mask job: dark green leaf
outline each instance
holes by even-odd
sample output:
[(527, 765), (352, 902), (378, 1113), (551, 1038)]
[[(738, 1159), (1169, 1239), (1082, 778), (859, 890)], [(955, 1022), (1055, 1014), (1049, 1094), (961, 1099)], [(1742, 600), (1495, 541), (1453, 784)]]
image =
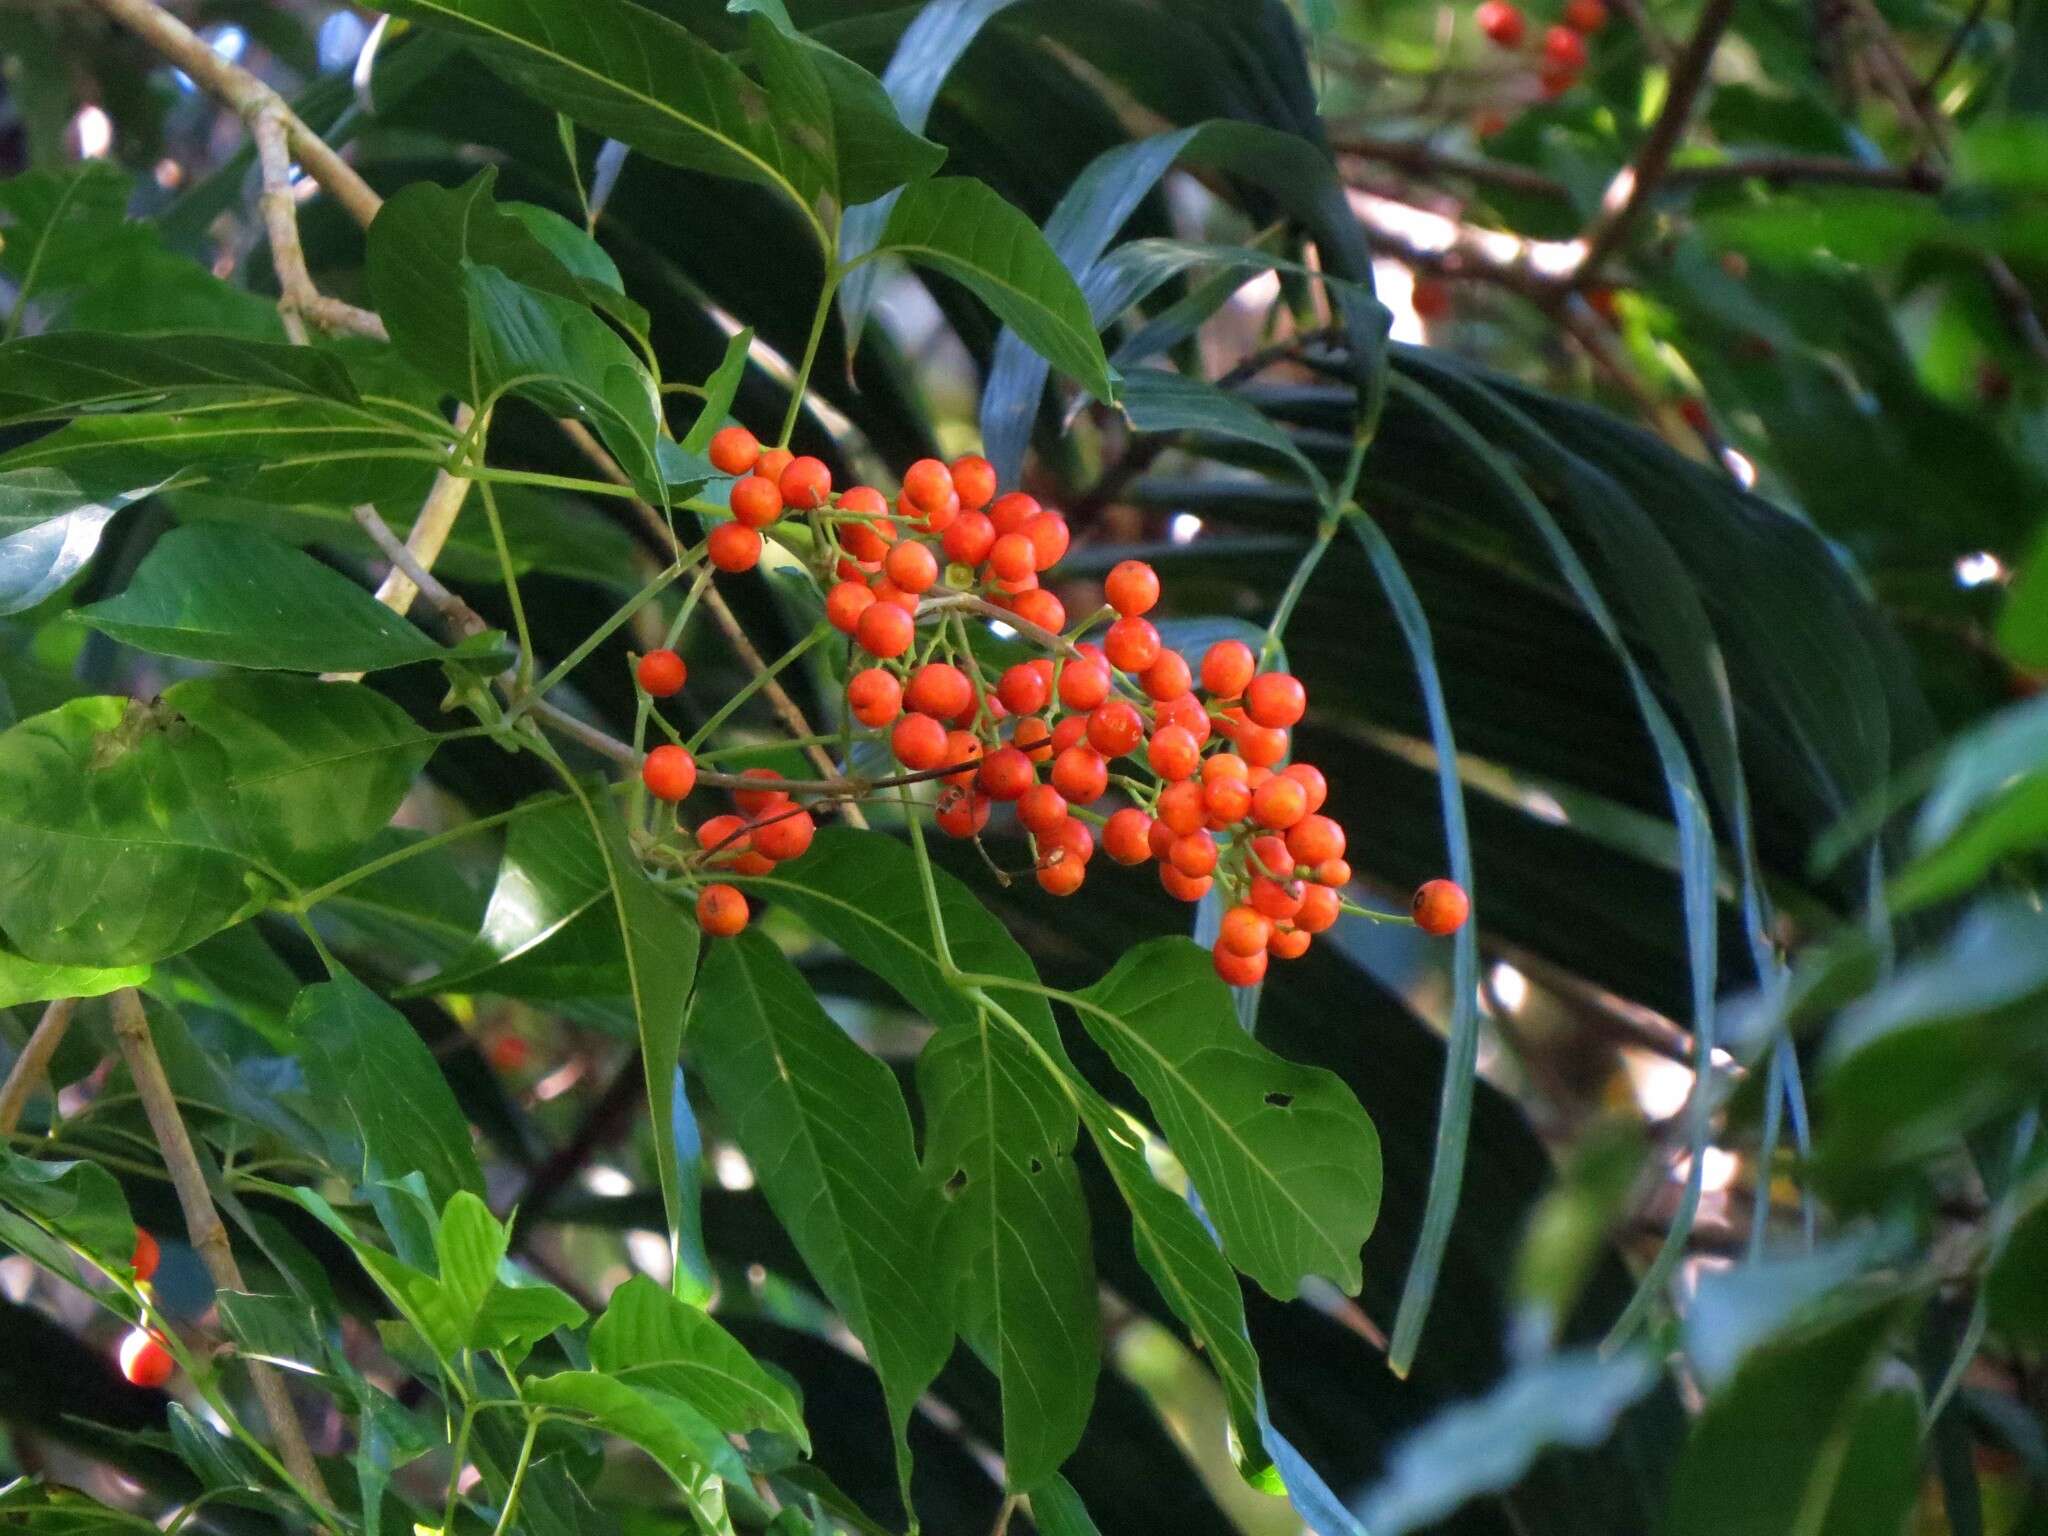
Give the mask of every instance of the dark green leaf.
[(1289, 434), (1244, 401), (1201, 379), (1155, 369), (1134, 369), (1123, 376), (1121, 403), (1134, 428), (1140, 433), (1177, 432), (1249, 442), (1281, 457), (1293, 465), (1321, 499), (1329, 494), (1324, 476), (1298, 448)]
[(527, 1380), (522, 1392), (528, 1402), (585, 1414), (600, 1427), (643, 1448), (692, 1498), (705, 1491), (710, 1476), (719, 1473), (745, 1483), (745, 1466), (714, 1424), (686, 1402), (656, 1391), (641, 1389), (591, 1370)]
[(875, 249), (942, 272), (969, 287), (1035, 352), (1100, 400), (1114, 400), (1115, 387), (1086, 301), (1074, 279), (1030, 220), (982, 182), (951, 177), (926, 179), (902, 191)]
[(0, 1149), (0, 1201), (48, 1232), (86, 1252), (111, 1270), (125, 1270), (135, 1249), (135, 1228), (119, 1186), (104, 1168), (86, 1161), (43, 1162)]
[(451, 653), (350, 581), (301, 552), (252, 531), (215, 524), (174, 528), (158, 541), (121, 595), (77, 610), (80, 619), (118, 640), (156, 653), (267, 670), (318, 672), (375, 670), (470, 653), (474, 646)]
[(0, 426), (134, 405), (159, 405), (307, 397), (357, 405), (359, 396), (337, 357), (315, 349), (203, 334), (135, 336), (69, 330), (0, 343)]
[(711, 946), (687, 1027), (692, 1056), (759, 1177), (761, 1187), (818, 1282), (864, 1346), (883, 1387), (897, 1439), (899, 1482), (908, 1482), (907, 1425), (918, 1397), (936, 1376), (950, 1349), (951, 1332), (927, 1285), (936, 1240), (937, 1198), (917, 1168), (907, 1108), (889, 1070), (848, 1038), (825, 1013), (800, 975), (766, 937), (752, 931)]

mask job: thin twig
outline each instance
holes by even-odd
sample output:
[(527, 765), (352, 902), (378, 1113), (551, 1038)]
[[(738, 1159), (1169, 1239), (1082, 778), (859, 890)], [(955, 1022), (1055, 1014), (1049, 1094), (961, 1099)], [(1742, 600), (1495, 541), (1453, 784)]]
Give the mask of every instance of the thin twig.
[(1970, 8), (1951, 36), (1942, 54), (1915, 91), (1916, 98), (1923, 103), (1931, 103), (1943, 79), (1959, 57), (1970, 35), (1982, 20), (1988, 8), (1988, 0), (1973, 0)]
[(261, 181), (258, 199), (280, 288), (279, 311), (291, 340), (302, 345), (306, 342), (305, 321), (327, 330), (389, 341), (388, 331), (377, 314), (320, 294), (307, 266), (298, 226), (286, 125), (278, 107), (264, 106), (248, 120), (256, 148)]
[[(179, 1112), (175, 1096), (155, 1050), (141, 999), (133, 988), (125, 988), (113, 994), (112, 1009), (116, 1041), (161, 1152), (184, 1214), (189, 1239), (219, 1291), (246, 1290), (225, 1227), (214, 1206), (199, 1159)], [(308, 1445), (297, 1412), (273, 1367), (248, 1358), (245, 1365), (283, 1462), (303, 1489), (331, 1509), (332, 1501)]]
[(1671, 67), (1665, 102), (1632, 162), (1614, 177), (1603, 195), (1600, 209), (1583, 236), (1584, 252), (1575, 268), (1568, 274), (1563, 286), (1577, 286), (1596, 278), (1602, 266), (1628, 236), (1635, 221), (1657, 189), (1689, 125), (1716, 50), (1734, 15), (1735, 0), (1707, 0), (1691, 40)]
[[(705, 588), (703, 602), (740, 661), (755, 677), (763, 679), (761, 691), (786, 728), (798, 739), (814, 738), (820, 735), (778, 679), (768, 675), (768, 665), (721, 594), (714, 586)], [(611, 482), (625, 487), (632, 482), (615, 460), (582, 423), (564, 419), (560, 424), (562, 431), (594, 467)], [(680, 548), (669, 522), (660, 512), (636, 496), (628, 503), (661, 547), (673, 556)], [(829, 776), (836, 771), (832, 758), (815, 740), (804, 751), (821, 773)], [(842, 806), (843, 817), (858, 828), (868, 825), (859, 807), (850, 805)]]
[(26, 1104), (68, 1031), (76, 999), (63, 998), (50, 1002), (0, 1089), (0, 1136), (11, 1134), (16, 1128)]

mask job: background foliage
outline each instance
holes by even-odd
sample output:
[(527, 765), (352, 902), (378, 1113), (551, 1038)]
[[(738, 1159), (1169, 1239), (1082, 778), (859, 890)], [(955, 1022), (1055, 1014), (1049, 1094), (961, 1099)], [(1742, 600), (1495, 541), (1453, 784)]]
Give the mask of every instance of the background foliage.
[[(253, 1361), (282, 1361), (349, 1529), (491, 1528), (520, 1436), (486, 1414), (454, 1455), (448, 1379), (490, 1350), (560, 1417), (538, 1443), (518, 1522), (526, 1529), (904, 1528), (898, 1429), (916, 1512), (934, 1530), (2028, 1532), (2043, 1527), (2048, 11), (2040, 2), (1628, 5), (1594, 39), (1584, 80), (1556, 98), (1446, 6), (1277, 0), (408, 0), (368, 47), (369, 17), (323, 7), (217, 3), (185, 11), (217, 54), (258, 71), (388, 199), (367, 239), (330, 187), (297, 201), (304, 254), (323, 296), (376, 310), (394, 338), (288, 346), (253, 149), (209, 86), (76, 4), (1, 15), (0, 1039), (11, 1058), (49, 998), (85, 998), (0, 1171), (0, 1522), (296, 1527), (274, 1469), (217, 1429)], [(815, 347), (793, 442), (841, 481), (979, 445), (1075, 521), (1071, 608), (1134, 551), (1168, 579), (1171, 641), (1191, 651), (1294, 595), (1285, 652), (1313, 705), (1298, 747), (1326, 768), (1365, 897), (1383, 906), (1448, 870), (1472, 888), (1456, 948), (1350, 919), (1262, 991), (1238, 997), (1222, 1078), (1293, 1073), (1348, 1129), (1329, 1144), (1362, 1169), (1329, 1253), (1249, 1241), (1220, 1206), (1198, 1133), (1120, 1073), (1117, 1029), (1002, 994), (1070, 1060), (1090, 1133), (1019, 1102), (987, 1148), (946, 1146), (961, 998), (901, 937), (923, 898), (908, 847), (846, 830), (760, 882), (771, 921), (706, 951), (686, 1070), (653, 1020), (677, 1020), (697, 962), (694, 931), (598, 839), (538, 755), (448, 728), (519, 632), (566, 658), (668, 560), (548, 419), (579, 413), (648, 501), (712, 483), (689, 396), (620, 385), (650, 370), (771, 436)], [(1033, 977), (1141, 1029), (1185, 985), (1203, 1020), (1232, 1022), (1150, 883), (1099, 879), (1067, 904), (992, 881), (971, 852), (933, 846), (963, 970)], [(1038, 1214), (1050, 1234), (1087, 1225), (1041, 1316), (954, 1349), (946, 1279), (890, 1266), (934, 1249), (919, 1159), (981, 1158), (1025, 1188), (1042, 1153), (1065, 1181)], [(349, 507), (404, 528), (451, 432), (442, 396), (512, 384), (492, 424), (497, 523), (472, 506), (435, 569), (493, 628), (449, 648), (366, 595), (384, 563)], [(247, 1277), (219, 1295), (185, 1235), (102, 1000), (137, 985)], [(128, 1386), (113, 1368), (133, 1218), (165, 1239), (156, 1300), (220, 1369), (177, 1398)], [(572, 671), (574, 714), (623, 735), (636, 712), (627, 654), (657, 643), (671, 592)], [(772, 658), (802, 640), (817, 600), (785, 570), (719, 587)], [(717, 627), (696, 623), (685, 729), (751, 674)], [(1241, 1284), (1147, 1162), (1130, 1115), (1169, 1131)], [(843, 257), (893, 246), (812, 330), (835, 226)], [(735, 716), (727, 740), (800, 772), (769, 710)], [(841, 657), (784, 675), (812, 719), (833, 718)], [(790, 1082), (744, 1077), (754, 1047), (815, 1062)], [(794, 1123), (849, 1151), (764, 1157)], [(1249, 1210), (1292, 1199), (1298, 1183), (1241, 1191)]]

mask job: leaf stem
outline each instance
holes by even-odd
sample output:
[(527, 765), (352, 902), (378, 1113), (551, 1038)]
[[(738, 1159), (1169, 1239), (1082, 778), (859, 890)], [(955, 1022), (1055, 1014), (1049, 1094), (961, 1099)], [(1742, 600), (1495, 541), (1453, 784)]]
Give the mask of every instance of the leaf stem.
[(504, 1536), (511, 1528), (511, 1521), (517, 1507), (541, 1422), (540, 1415), (530, 1413), (513, 1475), (499, 1519), (493, 1531), (493, 1536)]
[(841, 275), (839, 269), (830, 266), (828, 257), (828, 268), (814, 313), (804, 352), (791, 388), (790, 398), (777, 442), (778, 447), (787, 448), (799, 417)]
[(734, 693), (693, 735), (686, 744), (692, 754), (750, 698), (765, 687), (783, 670), (823, 640), (832, 632), (830, 625), (821, 621), (803, 638)]

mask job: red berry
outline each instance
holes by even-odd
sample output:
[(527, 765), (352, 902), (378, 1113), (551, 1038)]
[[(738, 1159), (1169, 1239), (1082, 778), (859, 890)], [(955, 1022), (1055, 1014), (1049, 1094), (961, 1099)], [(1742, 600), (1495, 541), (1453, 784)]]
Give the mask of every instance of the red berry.
[(1067, 896), (1073, 894), (1086, 882), (1086, 865), (1079, 860), (1062, 855), (1048, 862), (1039, 863), (1035, 871), (1035, 878), (1041, 889), (1054, 896)]
[(1603, 0), (1567, 0), (1563, 13), (1564, 23), (1579, 33), (1589, 36), (1602, 30), (1608, 19), (1608, 8)]
[(1166, 725), (1154, 732), (1148, 745), (1148, 761), (1154, 772), (1164, 779), (1174, 781), (1190, 779), (1199, 766), (1200, 748), (1192, 733), (1177, 725)]
[(1017, 747), (1010, 745), (999, 748), (982, 758), (977, 778), (979, 786), (991, 799), (1005, 802), (1018, 800), (1035, 782), (1035, 772), (1031, 760)]
[(1151, 855), (1149, 836), (1153, 820), (1143, 811), (1134, 807), (1124, 807), (1111, 815), (1103, 830), (1102, 847), (1115, 862), (1128, 866), (1144, 863)]
[(1218, 858), (1218, 850), (1214, 837), (1205, 829), (1196, 832), (1178, 836), (1169, 847), (1168, 857), (1173, 866), (1186, 876), (1193, 877), (1207, 876), (1213, 872)]
[(848, 706), (855, 719), (868, 727), (880, 727), (893, 722), (901, 711), (902, 687), (893, 675), (878, 666), (859, 671), (849, 680), (847, 692)]
[(1305, 884), (1302, 890), (1302, 904), (1293, 921), (1297, 928), (1310, 935), (1325, 931), (1337, 922), (1341, 911), (1340, 900), (1335, 891), (1324, 884)]
[(1088, 743), (1106, 757), (1115, 758), (1131, 752), (1144, 737), (1144, 722), (1135, 706), (1124, 700), (1112, 698), (1106, 701), (1088, 715), (1086, 731)]
[(1249, 886), (1250, 904), (1268, 918), (1277, 921), (1291, 919), (1302, 907), (1304, 884), (1293, 880), (1277, 880), (1261, 875), (1254, 877)]
[(1188, 730), (1199, 744), (1206, 744), (1213, 733), (1214, 724), (1199, 700), (1189, 692), (1175, 698), (1159, 701), (1154, 711), (1154, 727), (1176, 725)]
[(1306, 711), (1306, 691), (1297, 679), (1286, 673), (1265, 673), (1254, 678), (1245, 691), (1244, 699), (1246, 714), (1257, 725), (1269, 728), (1287, 728), (1298, 722)]
[(1044, 708), (1050, 697), (1049, 668), (1042, 671), (1036, 663), (1019, 663), (1007, 668), (998, 681), (997, 693), (1006, 708), (1019, 715), (1035, 714)]
[(732, 798), (741, 813), (751, 816), (756, 816), (787, 800), (789, 795), (779, 785), (782, 775), (774, 769), (765, 767), (751, 767), (742, 770), (741, 778), (760, 782), (766, 787), (759, 789), (734, 789)]
[(794, 454), (788, 449), (779, 447), (762, 451), (751, 472), (756, 476), (772, 481), (778, 481), (784, 469), (794, 461)]
[(1139, 681), (1147, 696), (1161, 702), (1176, 699), (1189, 694), (1192, 686), (1192, 676), (1187, 662), (1179, 653), (1163, 649), (1155, 661), (1143, 671)]
[(1092, 711), (1108, 697), (1111, 686), (1111, 674), (1106, 664), (1091, 657), (1069, 657), (1059, 671), (1058, 692), (1060, 700), (1068, 709), (1080, 712)]
[(778, 863), (799, 857), (809, 849), (816, 832), (815, 820), (810, 812), (786, 802), (768, 812), (752, 833), (752, 846), (766, 857)]
[(1018, 594), (1011, 607), (1018, 617), (1052, 633), (1058, 633), (1066, 627), (1066, 610), (1060, 600), (1051, 592), (1042, 588), (1035, 588)]
[(145, 1229), (138, 1227), (136, 1231), (136, 1241), (131, 1262), (137, 1281), (147, 1281), (152, 1279), (158, 1268), (160, 1260), (160, 1249), (157, 1240)]
[(935, 813), (935, 824), (948, 836), (963, 839), (974, 836), (984, 829), (991, 813), (991, 802), (985, 797), (962, 788), (952, 787), (941, 794)]
[(1292, 827), (1306, 815), (1306, 794), (1299, 782), (1282, 776), (1273, 776), (1257, 787), (1253, 794), (1251, 815), (1259, 825), (1277, 830), (1284, 830)]
[(1224, 914), (1219, 927), (1217, 947), (1233, 955), (1243, 957), (1254, 955), (1263, 951), (1272, 932), (1272, 922), (1251, 906), (1240, 905), (1231, 908)]
[(1068, 802), (1053, 785), (1033, 783), (1018, 797), (1016, 810), (1019, 822), (1029, 831), (1042, 834), (1050, 832), (1068, 818)]
[(1327, 799), (1328, 791), (1327, 780), (1320, 770), (1307, 762), (1295, 762), (1281, 770), (1285, 775), (1301, 782), (1308, 796), (1308, 808), (1310, 812), (1319, 811)]
[(678, 802), (687, 797), (695, 786), (697, 771), (694, 759), (686, 749), (674, 744), (662, 744), (647, 754), (642, 766), (642, 781), (655, 798), (671, 803)]
[(904, 473), (901, 484), (901, 497), (923, 517), (928, 518), (936, 513), (943, 513), (956, 489), (953, 477), (945, 464), (933, 457), (915, 461)]
[(948, 733), (942, 763), (959, 765), (958, 771), (945, 775), (945, 783), (971, 789), (975, 784), (984, 748), (983, 743), (971, 733), (963, 730), (953, 730)]
[(856, 642), (870, 654), (883, 659), (894, 659), (908, 650), (914, 638), (914, 624), (909, 614), (896, 604), (876, 601), (861, 612), (854, 631)]
[(1232, 987), (1246, 987), (1255, 985), (1263, 979), (1269, 963), (1264, 950), (1248, 956), (1234, 954), (1219, 945), (1213, 952), (1213, 963), (1218, 975)]
[(1262, 835), (1253, 839), (1249, 849), (1248, 867), (1254, 875), (1262, 874), (1278, 880), (1288, 879), (1295, 871), (1295, 863), (1282, 837), (1271, 835)]
[(786, 505), (802, 510), (813, 510), (826, 504), (831, 495), (831, 472), (821, 460), (811, 456), (802, 456), (792, 460), (778, 478), (778, 485)]
[(160, 1335), (144, 1329), (135, 1329), (124, 1338), (119, 1351), (119, 1361), (122, 1375), (135, 1386), (147, 1388), (161, 1387), (172, 1375), (176, 1364)]
[(1306, 953), (1311, 943), (1311, 935), (1309, 931), (1299, 926), (1299, 916), (1294, 921), (1275, 925), (1267, 947), (1267, 955), (1285, 960), (1296, 959)]
[(1416, 891), (1412, 905), (1412, 912), (1417, 926), (1431, 935), (1447, 935), (1462, 927), (1470, 913), (1470, 901), (1465, 891), (1456, 883), (1447, 879), (1437, 879), (1426, 883)]
[(707, 542), (709, 560), (714, 566), (729, 573), (740, 573), (752, 569), (759, 561), (763, 547), (762, 536), (753, 529), (735, 522), (717, 525), (710, 533)]
[(1178, 835), (1190, 834), (1202, 828), (1206, 819), (1201, 785), (1191, 778), (1169, 784), (1161, 793), (1156, 802), (1157, 819)]
[(669, 697), (683, 689), (687, 675), (687, 667), (680, 655), (671, 649), (660, 649), (648, 653), (640, 659), (636, 669), (636, 676), (640, 687), (652, 697), (661, 698)]
[(1475, 9), (1474, 15), (1480, 30), (1490, 41), (1503, 48), (1514, 48), (1520, 45), (1526, 33), (1526, 21), (1520, 9), (1506, 0), (1483, 0)]
[(749, 528), (760, 528), (772, 524), (780, 517), (785, 505), (783, 495), (775, 483), (756, 475), (734, 481), (730, 496), (731, 509), (737, 522)]
[(1237, 640), (1224, 640), (1211, 645), (1202, 659), (1200, 674), (1203, 689), (1217, 699), (1234, 699), (1241, 695), (1254, 676), (1257, 664), (1256, 658), (1249, 645)]
[(989, 557), (997, 536), (990, 519), (979, 511), (969, 511), (961, 514), (944, 532), (941, 539), (942, 547), (949, 561), (966, 566), (978, 566)]
[(855, 630), (861, 613), (876, 601), (873, 592), (861, 581), (845, 580), (837, 583), (828, 591), (825, 604), (826, 617), (832, 626), (843, 633), (852, 634)]
[(1148, 563), (1137, 560), (1125, 560), (1113, 567), (1104, 580), (1105, 599), (1121, 615), (1128, 618), (1145, 614), (1155, 606), (1160, 596), (1160, 581), (1155, 571)]
[(905, 715), (896, 721), (891, 734), (892, 753), (904, 767), (914, 772), (922, 772), (939, 767), (946, 762), (947, 733), (945, 727), (934, 717), (914, 713)]
[(1545, 31), (1542, 47), (1543, 56), (1549, 65), (1560, 71), (1568, 70), (1576, 74), (1584, 69), (1587, 59), (1585, 44), (1581, 34), (1568, 26), (1552, 26)]
[(944, 720), (955, 719), (973, 707), (974, 695), (973, 688), (966, 674), (950, 663), (928, 663), (913, 674), (903, 696), (908, 708)]
[(956, 458), (950, 466), (953, 489), (958, 494), (962, 509), (978, 510), (988, 504), (994, 497), (997, 485), (997, 474), (991, 462), (981, 455), (967, 454)]
[(1114, 622), (1104, 636), (1103, 645), (1105, 655), (1112, 665), (1125, 672), (1145, 672), (1160, 658), (1162, 648), (1159, 633), (1149, 621), (1141, 617), (1125, 617)]
[(1440, 279), (1419, 275), (1414, 282), (1411, 293), (1411, 306), (1419, 319), (1432, 324), (1439, 323), (1450, 318), (1454, 308), (1453, 296), (1449, 285)]
[(1222, 777), (1204, 782), (1202, 794), (1205, 817), (1211, 826), (1228, 827), (1242, 820), (1250, 812), (1253, 796), (1253, 790), (1243, 778)]
[(1309, 813), (1287, 830), (1286, 840), (1289, 851), (1300, 865), (1319, 865), (1327, 860), (1341, 858), (1346, 848), (1346, 836), (1340, 824), (1328, 817)]
[(749, 917), (748, 903), (742, 893), (731, 885), (721, 883), (705, 886), (697, 899), (696, 912), (699, 926), (707, 934), (724, 937), (737, 935), (745, 928)]
[(895, 523), (885, 516), (872, 516), (839, 523), (837, 531), (841, 546), (857, 560), (872, 566), (882, 561), (897, 538)]
[(1027, 716), (1016, 723), (1012, 735), (1013, 743), (1023, 750), (1035, 762), (1043, 762), (1052, 758), (1054, 749), (1051, 742), (1052, 730), (1043, 719), (1035, 716)]
[(1035, 571), (1041, 572), (1051, 569), (1065, 555), (1070, 543), (1070, 530), (1064, 517), (1055, 512), (1044, 512), (1028, 520), (1019, 532), (1032, 546)]
[(1340, 889), (1349, 884), (1352, 877), (1352, 869), (1348, 862), (1341, 858), (1326, 861), (1318, 866), (1313, 873), (1314, 879), (1320, 884), (1335, 889)]
[(1171, 863), (1160, 863), (1159, 870), (1162, 887), (1175, 899), (1188, 903), (1199, 902), (1213, 886), (1213, 876), (1191, 877), (1184, 874)]
[(893, 546), (884, 558), (883, 567), (889, 579), (907, 593), (921, 594), (935, 584), (939, 575), (938, 562), (929, 547), (920, 542), (904, 541)]
[(1035, 574), (1036, 568), (1034, 547), (1031, 541), (1021, 533), (1011, 533), (997, 538), (988, 553), (987, 564), (990, 573), (1001, 580), (1016, 581)]
[(1037, 500), (1025, 493), (1011, 492), (997, 499), (988, 509), (988, 515), (998, 537), (1020, 531), (1029, 520), (1044, 511)]
[(1070, 803), (1085, 805), (1091, 804), (1107, 791), (1107, 763), (1103, 756), (1091, 746), (1074, 745), (1060, 751), (1054, 760), (1051, 772), (1051, 782)]
[(1050, 831), (1035, 836), (1036, 848), (1040, 864), (1062, 861), (1084, 864), (1093, 857), (1095, 839), (1086, 824), (1070, 816), (1057, 823)]
[(487, 1051), (488, 1060), (494, 1068), (507, 1073), (522, 1071), (531, 1060), (532, 1051), (529, 1042), (521, 1036), (510, 1033), (498, 1035), (490, 1041)]
[(761, 454), (761, 446), (752, 432), (742, 426), (735, 425), (722, 428), (713, 435), (708, 446), (708, 456), (712, 465), (722, 473), (736, 476), (745, 475), (753, 469)]

